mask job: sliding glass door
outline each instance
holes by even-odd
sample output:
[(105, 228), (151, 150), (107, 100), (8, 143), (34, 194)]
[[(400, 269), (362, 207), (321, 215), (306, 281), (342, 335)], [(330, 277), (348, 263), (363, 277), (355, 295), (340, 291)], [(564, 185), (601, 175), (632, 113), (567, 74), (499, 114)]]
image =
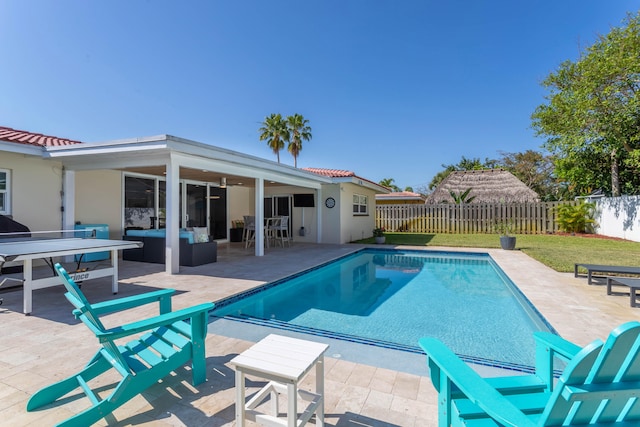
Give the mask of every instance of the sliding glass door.
[(291, 217), (292, 195), (286, 195), (284, 196), (271, 196), (264, 198), (264, 212), (265, 218), (271, 217), (284, 216), (289, 216), (289, 221), (288, 227), (290, 230), (291, 224)]
[(207, 194), (207, 186), (198, 184), (186, 184), (186, 191), (187, 195), (186, 200), (186, 227), (207, 227), (207, 206), (206, 202)]
[[(180, 194), (179, 212), (181, 227), (208, 227), (210, 233), (214, 239), (227, 239), (227, 193), (226, 189), (204, 183), (196, 183), (180, 181)], [(126, 174), (124, 178), (124, 204), (123, 221), (125, 229), (137, 228), (142, 229), (164, 228), (166, 224), (166, 181), (161, 177), (132, 175)]]
[(225, 188), (210, 186), (209, 189), (210, 194), (209, 199), (209, 232), (213, 237), (215, 239), (227, 239), (227, 192)]

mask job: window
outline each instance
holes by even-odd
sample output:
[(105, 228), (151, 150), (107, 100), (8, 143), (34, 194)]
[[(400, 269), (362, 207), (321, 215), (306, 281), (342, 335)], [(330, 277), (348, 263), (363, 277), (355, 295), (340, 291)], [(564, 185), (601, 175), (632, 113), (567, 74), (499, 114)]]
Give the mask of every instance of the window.
[(0, 214), (6, 215), (10, 215), (10, 170), (0, 169)]
[(368, 214), (368, 210), (367, 207), (368, 205), (367, 196), (354, 194), (353, 197), (353, 213), (356, 215), (364, 215)]

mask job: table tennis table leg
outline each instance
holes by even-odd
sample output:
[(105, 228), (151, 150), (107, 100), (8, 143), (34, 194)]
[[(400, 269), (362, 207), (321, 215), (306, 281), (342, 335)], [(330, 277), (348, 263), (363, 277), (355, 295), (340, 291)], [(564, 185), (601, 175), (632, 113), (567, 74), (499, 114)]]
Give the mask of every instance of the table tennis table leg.
[(118, 250), (114, 248), (111, 252), (111, 263), (113, 271), (111, 272), (113, 273), (112, 278), (112, 291), (114, 295), (118, 293), (118, 279), (119, 275), (118, 268)]
[(33, 259), (25, 259), (23, 262), (23, 275), (24, 279), (23, 286), (23, 313), (29, 316), (32, 311), (32, 294), (33, 264)]

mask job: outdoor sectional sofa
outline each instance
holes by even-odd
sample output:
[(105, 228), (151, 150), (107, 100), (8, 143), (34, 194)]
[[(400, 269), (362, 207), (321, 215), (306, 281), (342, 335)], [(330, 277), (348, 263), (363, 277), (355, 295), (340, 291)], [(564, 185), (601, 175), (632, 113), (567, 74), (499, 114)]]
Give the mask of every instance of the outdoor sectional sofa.
[[(125, 232), (124, 240), (137, 241), (143, 241), (143, 248), (129, 249), (123, 251), (123, 260), (165, 264), (165, 260), (166, 236), (165, 229), (131, 230)], [(195, 231), (181, 229), (179, 234), (180, 254), (180, 260), (179, 264), (183, 266), (196, 266), (216, 262), (217, 260), (217, 242), (213, 241), (198, 241)]]

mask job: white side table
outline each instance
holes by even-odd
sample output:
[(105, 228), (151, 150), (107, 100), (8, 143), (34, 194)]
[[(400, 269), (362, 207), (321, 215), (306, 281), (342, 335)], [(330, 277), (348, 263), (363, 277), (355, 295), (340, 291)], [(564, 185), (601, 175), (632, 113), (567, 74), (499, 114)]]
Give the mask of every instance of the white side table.
[[(271, 334), (229, 362), (235, 367), (236, 405), (236, 427), (244, 427), (246, 418), (261, 425), (270, 426), (301, 427), (316, 413), (316, 426), (322, 427), (324, 423), (324, 354), (329, 345)], [(245, 378), (246, 374), (271, 381), (245, 404)], [(315, 365), (316, 371), (316, 385), (315, 394), (298, 389), (298, 384)], [(288, 405), (286, 419), (278, 416), (278, 394), (286, 394)], [(254, 409), (264, 401), (268, 394), (271, 399), (271, 414), (265, 414)], [(310, 402), (298, 420), (297, 413), (297, 397)]]

